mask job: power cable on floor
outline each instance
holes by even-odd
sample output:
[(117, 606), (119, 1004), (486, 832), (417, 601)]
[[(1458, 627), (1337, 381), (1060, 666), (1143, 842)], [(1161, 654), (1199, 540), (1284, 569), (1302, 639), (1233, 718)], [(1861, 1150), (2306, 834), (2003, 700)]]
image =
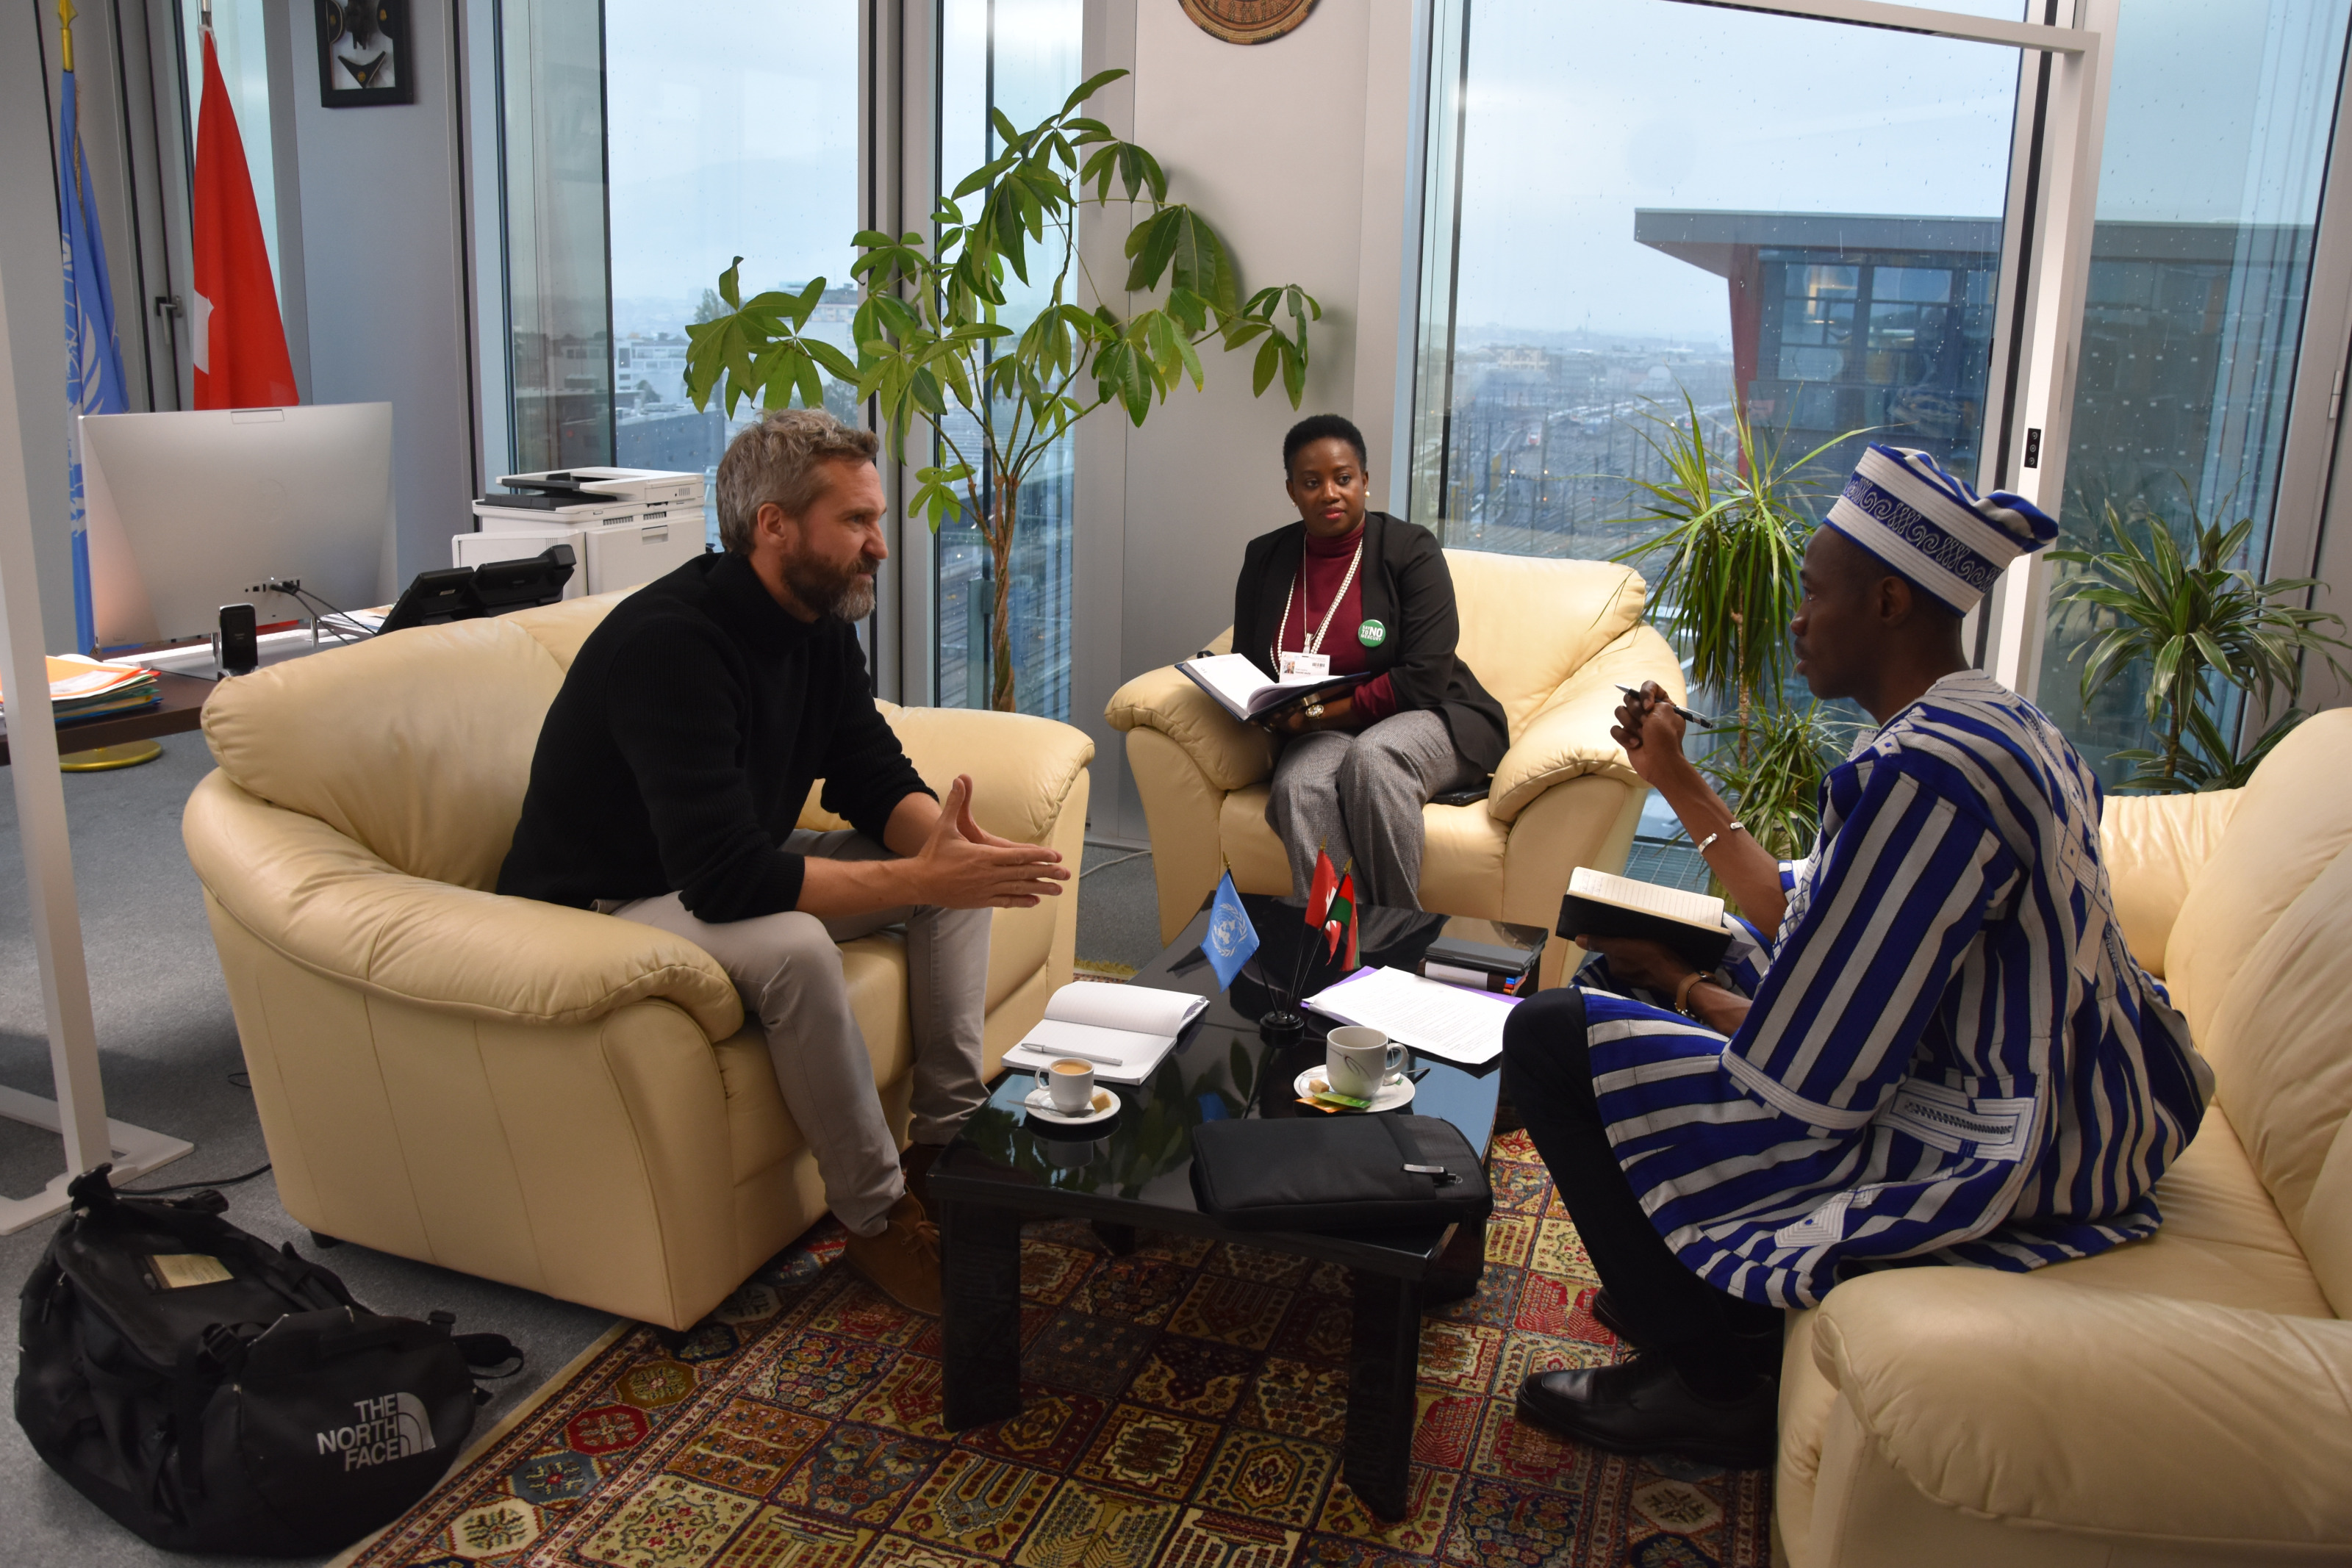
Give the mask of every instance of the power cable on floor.
[(256, 1169), (237, 1176), (214, 1180), (197, 1181), (158, 1187), (121, 1189), (124, 1196), (144, 1197), (237, 1186), (269, 1173), (272, 1167), (268, 1163)]
[(1147, 849), (1129, 853), (1121, 857), (1082, 869), (1080, 875), (1081, 879), (1102, 870), (1108, 869), (1150, 854), (1151, 851)]

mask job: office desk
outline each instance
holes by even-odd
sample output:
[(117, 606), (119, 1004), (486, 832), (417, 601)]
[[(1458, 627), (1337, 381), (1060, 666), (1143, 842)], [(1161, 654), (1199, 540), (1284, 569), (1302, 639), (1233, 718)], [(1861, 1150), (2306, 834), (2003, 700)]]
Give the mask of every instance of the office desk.
[[(195, 731), (200, 727), (202, 707), (217, 685), (213, 679), (158, 671), (156, 676), (160, 702), (156, 706), (60, 724), (57, 728), (58, 750), (63, 754)], [(0, 766), (10, 762), (4, 720), (0, 720)]]

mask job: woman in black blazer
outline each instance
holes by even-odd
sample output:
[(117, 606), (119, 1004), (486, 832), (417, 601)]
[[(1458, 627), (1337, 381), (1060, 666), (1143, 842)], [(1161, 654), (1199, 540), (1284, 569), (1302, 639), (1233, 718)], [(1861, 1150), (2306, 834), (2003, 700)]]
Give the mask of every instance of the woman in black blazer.
[(1294, 425), (1284, 444), (1286, 487), (1301, 520), (1250, 541), (1236, 587), (1234, 646), (1273, 676), (1284, 662), (1328, 660), (1330, 674), (1368, 674), (1350, 693), (1288, 712), (1273, 722), (1282, 746), (1273, 777), (1267, 821), (1283, 841), (1298, 895), (1307, 894), (1319, 848), (1343, 867), (1352, 861), (1360, 894), (1370, 904), (1416, 910), (1423, 843), (1421, 808), (1437, 794), (1484, 783), (1507, 747), (1507, 726), (1499, 705), (1455, 657), (1459, 618), (1442, 549), (1428, 530), (1383, 513), (1368, 511), (1367, 451), (1361, 434), (1349, 420), (1327, 413)]

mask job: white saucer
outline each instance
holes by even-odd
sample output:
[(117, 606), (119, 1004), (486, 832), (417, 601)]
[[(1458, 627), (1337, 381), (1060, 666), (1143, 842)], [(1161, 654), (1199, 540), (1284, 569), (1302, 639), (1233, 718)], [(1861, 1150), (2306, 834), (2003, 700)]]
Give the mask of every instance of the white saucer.
[[(1383, 1112), (1409, 1103), (1414, 1097), (1416, 1087), (1414, 1082), (1400, 1073), (1392, 1074), (1366, 1108), (1367, 1112)], [(1328, 1090), (1323, 1068), (1316, 1067), (1302, 1071), (1294, 1081), (1295, 1092), (1302, 1098)]]
[(1075, 1115), (1066, 1113), (1053, 1105), (1048, 1088), (1041, 1084), (1023, 1101), (1029, 1113), (1056, 1124), (1074, 1126), (1091, 1124), (1109, 1118), (1120, 1110), (1122, 1103), (1116, 1092), (1104, 1085), (1097, 1084), (1094, 1096), (1094, 1107), (1090, 1112)]

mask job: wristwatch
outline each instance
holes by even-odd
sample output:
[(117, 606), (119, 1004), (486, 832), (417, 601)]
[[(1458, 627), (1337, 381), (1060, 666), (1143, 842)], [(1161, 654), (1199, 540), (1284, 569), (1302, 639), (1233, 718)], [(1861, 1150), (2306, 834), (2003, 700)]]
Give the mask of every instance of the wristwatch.
[(1310, 718), (1318, 718), (1324, 716), (1324, 707), (1319, 699), (1309, 701), (1304, 707), (1304, 714)]

